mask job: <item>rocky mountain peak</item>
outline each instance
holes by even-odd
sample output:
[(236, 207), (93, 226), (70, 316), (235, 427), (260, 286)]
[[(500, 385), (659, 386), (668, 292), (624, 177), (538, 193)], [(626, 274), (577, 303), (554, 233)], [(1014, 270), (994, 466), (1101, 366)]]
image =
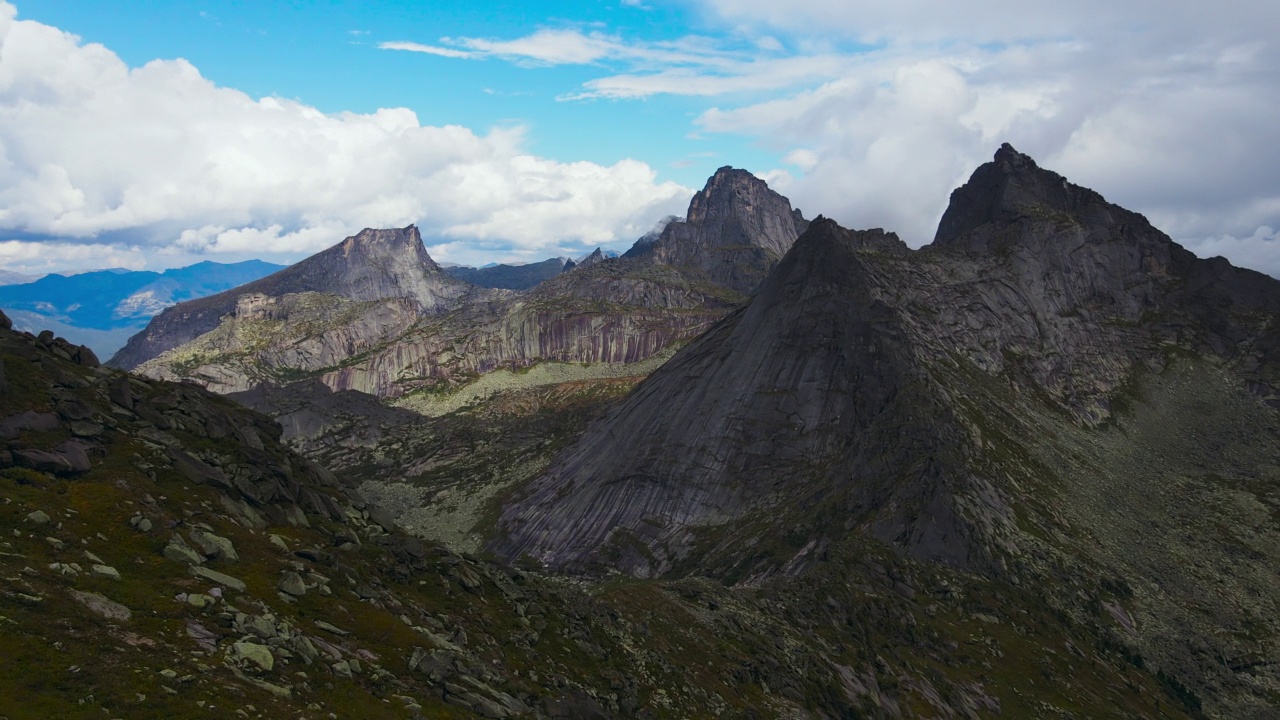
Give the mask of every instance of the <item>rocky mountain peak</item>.
[(591, 254), (583, 258), (581, 262), (577, 263), (577, 267), (585, 267), (599, 263), (604, 261), (605, 259), (601, 248), (597, 247)]
[(766, 182), (747, 171), (726, 166), (719, 169), (708, 181), (704, 189), (693, 196), (687, 214), (687, 224), (721, 230), (722, 245), (741, 244), (755, 244), (782, 256), (794, 241), (797, 234), (789, 200), (770, 189)]
[(133, 337), (110, 362), (113, 366), (129, 369), (216, 328), (223, 317), (235, 311), (241, 296), (255, 294), (270, 298), (309, 292), (331, 295), (359, 302), (407, 300), (422, 314), (436, 314), (456, 307), (467, 297), (485, 291), (445, 273), (426, 251), (417, 227), (411, 225), (401, 229), (367, 229), (276, 273), (217, 295), (177, 304), (154, 317), (146, 329)]
[(380, 229), (366, 228), (356, 235), (346, 238), (339, 246), (342, 256), (350, 262), (400, 258), (407, 255), (428, 272), (437, 272), (442, 269), (430, 256), (424, 248), (419, 230), (414, 224), (401, 229)]
[(991, 161), (978, 167), (966, 183), (952, 192), (949, 205), (935, 235), (934, 244), (940, 246), (952, 244), (978, 227), (993, 222), (1009, 222), (1034, 214), (1060, 213), (1075, 216), (1092, 207), (1108, 205), (1103, 197), (1094, 191), (1072, 184), (1059, 174), (1042, 168), (1029, 156), (1019, 152), (1008, 143), (1003, 143)]
[(743, 294), (753, 293), (765, 275), (790, 248), (807, 224), (802, 215), (792, 208), (789, 200), (771, 189), (765, 181), (746, 171), (725, 166), (719, 169), (692, 199), (685, 220), (669, 222), (656, 239), (642, 238), (624, 257), (641, 257), (692, 272), (711, 282)]

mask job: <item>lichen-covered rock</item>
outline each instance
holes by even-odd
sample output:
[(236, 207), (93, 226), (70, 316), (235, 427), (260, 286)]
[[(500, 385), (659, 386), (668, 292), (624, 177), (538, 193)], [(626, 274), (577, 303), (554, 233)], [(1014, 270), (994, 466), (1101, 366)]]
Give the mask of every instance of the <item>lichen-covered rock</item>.
[(233, 661), (251, 665), (263, 671), (269, 672), (274, 668), (275, 660), (269, 647), (254, 642), (242, 641), (232, 644), (229, 653), (230, 657)]
[(229, 562), (235, 562), (240, 559), (231, 540), (200, 529), (194, 529), (187, 534), (191, 542), (206, 558), (223, 560)]

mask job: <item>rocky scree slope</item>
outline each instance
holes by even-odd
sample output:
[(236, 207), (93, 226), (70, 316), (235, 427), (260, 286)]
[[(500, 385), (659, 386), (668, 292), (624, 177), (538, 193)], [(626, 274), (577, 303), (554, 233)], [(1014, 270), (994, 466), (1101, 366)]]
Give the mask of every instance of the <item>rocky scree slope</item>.
[[(0, 316), (0, 619), (0, 649), (8, 664), (0, 680), (0, 706), (8, 718), (184, 717), (591, 718), (943, 716), (1072, 711), (1095, 716), (1184, 717), (1152, 677), (1109, 649), (1083, 644), (1072, 625), (1051, 615), (1006, 613), (1011, 604), (1033, 607), (1025, 591), (1001, 592), (986, 581), (909, 565), (874, 545), (834, 544), (823, 566), (803, 579), (780, 579), (737, 590), (701, 580), (585, 586), (430, 546), (407, 535), (342, 479), (280, 446), (274, 422), (195, 387), (125, 376), (56, 338), (13, 332)], [(1028, 662), (1041, 662), (1041, 675), (1022, 672)], [(1044, 647), (1077, 648), (1048, 655)]]
[[(1046, 606), (1097, 629), (1096, 641), (1114, 644), (1167, 680), (1170, 692), (1211, 717), (1276, 717), (1280, 677), (1266, 659), (1280, 651), (1280, 584), (1268, 569), (1280, 560), (1280, 424), (1275, 413), (1280, 282), (1218, 259), (1198, 260), (1142, 218), (1070, 183), (1006, 145), (954, 194), (933, 245), (914, 252), (816, 220), (751, 302), (685, 348), (553, 462), (548, 471), (506, 502), (492, 547), (499, 555), (589, 574), (618, 570), (641, 577), (705, 574), (739, 584), (820, 567), (825, 548), (851, 537), (875, 539), (912, 562), (939, 563), (1013, 587), (1043, 586)], [(1080, 588), (1105, 601), (1081, 602)]]

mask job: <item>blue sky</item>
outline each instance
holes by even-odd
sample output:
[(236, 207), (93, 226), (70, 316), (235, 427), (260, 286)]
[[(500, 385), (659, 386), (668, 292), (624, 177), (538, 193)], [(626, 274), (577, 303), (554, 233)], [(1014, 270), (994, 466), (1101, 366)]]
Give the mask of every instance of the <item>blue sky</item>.
[(208, 259), (294, 261), (367, 226), (420, 225), (432, 256), (451, 262), (529, 261), (605, 248), (623, 249), (665, 215), (682, 213), (692, 192), (720, 165), (744, 166), (767, 180), (811, 216), (822, 212), (851, 227), (887, 227), (917, 246), (928, 242), (950, 191), (1005, 140), (1071, 179), (1145, 215), (1193, 250), (1280, 275), (1280, 150), (1274, 118), (1280, 116), (1280, 11), (1275, 3), (1230, 0), (1210, 6), (1191, 0), (969, 2), (813, 0), (796, 7), (770, 0), (618, 0), (574, 3), (344, 2), (325, 3), (0, 1), (0, 269), (24, 272), (70, 271), (110, 266), (165, 268)]
[[(606, 34), (631, 43), (669, 43), (700, 32), (721, 34), (721, 28), (703, 25), (694, 9), (681, 5), (631, 5), (614, 2), (535, 2), (486, 4), (458, 2), (357, 2), (267, 3), (231, 2), (109, 3), (79, 0), (30, 2), (18, 6), (22, 15), (60, 28), (110, 48), (132, 67), (160, 58), (186, 58), (208, 79), (258, 97), (271, 95), (294, 99), (327, 112), (369, 113), (385, 107), (410, 107), (425, 125), (457, 124), (476, 129), (519, 124), (529, 129), (528, 151), (553, 158), (610, 164), (628, 157), (644, 158), (665, 178), (696, 188), (723, 163), (766, 168), (777, 164), (780, 156), (739, 135), (696, 133), (691, 121), (707, 107), (703, 99), (660, 94), (637, 100), (567, 100), (604, 69), (621, 66), (604, 58), (587, 65), (459, 59), (378, 48), (380, 44), (401, 42), (440, 45), (440, 38), (514, 39), (542, 30)], [(751, 40), (720, 36), (713, 40), (721, 49), (753, 52)], [(736, 93), (739, 102), (763, 97), (762, 93)]]

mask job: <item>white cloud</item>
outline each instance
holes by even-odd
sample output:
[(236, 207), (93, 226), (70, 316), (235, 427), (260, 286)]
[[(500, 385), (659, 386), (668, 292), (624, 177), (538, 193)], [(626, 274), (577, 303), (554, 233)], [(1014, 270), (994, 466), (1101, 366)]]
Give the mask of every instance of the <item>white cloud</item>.
[(1230, 235), (1219, 235), (1189, 242), (1187, 247), (1201, 257), (1223, 256), (1229, 258), (1247, 258), (1249, 267), (1276, 277), (1280, 279), (1280, 232), (1268, 226), (1262, 226), (1246, 237), (1238, 237)]
[(469, 58), (476, 57), (476, 53), (467, 51), (423, 44), (414, 42), (394, 41), (378, 43), (379, 49), (407, 51), (453, 58)]
[(594, 65), (604, 68), (622, 67), (623, 71), (586, 81), (580, 91), (562, 93), (561, 100), (578, 100), (598, 98), (631, 99), (661, 95), (710, 96), (736, 92), (778, 89), (837, 75), (849, 66), (849, 56), (831, 52), (798, 56), (758, 57), (757, 52), (776, 53), (784, 47), (773, 37), (755, 38), (746, 50), (709, 37), (686, 36), (673, 41), (639, 42), (600, 32), (584, 32), (574, 29), (545, 29), (511, 40), (475, 38), (440, 38), (441, 46), (400, 41), (380, 43), (381, 49), (414, 51), (461, 59), (500, 58), (523, 66)]
[(764, 171), (797, 205), (859, 227), (882, 226), (899, 231), (913, 246), (929, 242), (951, 190), (1005, 140), (1077, 183), (1095, 188), (1110, 200), (1148, 215), (1157, 226), (1199, 253), (1215, 246), (1235, 263), (1276, 273), (1274, 240), (1256, 235), (1257, 227), (1280, 227), (1280, 134), (1273, 119), (1280, 116), (1280, 86), (1272, 81), (1280, 68), (1280, 5), (1234, 2), (1209, 7), (1196, 3), (998, 3), (993, 4), (818, 2), (789, 7), (755, 0), (710, 0), (727, 24), (754, 26), (762, 34), (792, 33), (792, 46), (825, 49), (855, 40), (880, 42), (877, 48), (847, 55), (844, 71), (820, 84), (743, 106), (712, 108), (695, 120), (702, 133), (740, 133), (777, 152), (789, 169)]
[(499, 128), (482, 135), (460, 126), (423, 126), (409, 109), (385, 109), (369, 114), (327, 114), (295, 101), (273, 97), (257, 99), (210, 82), (185, 60), (157, 60), (132, 69), (107, 49), (37, 22), (16, 20), (13, 6), (0, 2), (0, 233), (83, 239), (85, 248), (100, 253), (104, 232), (154, 251), (231, 253), (312, 253), (366, 226), (390, 227), (418, 223), (425, 236), (491, 242), (526, 251), (635, 238), (657, 217), (682, 208), (691, 191), (674, 183), (657, 183), (655, 172), (643, 163), (627, 159), (610, 166), (587, 163), (562, 163), (528, 155), (522, 128)]
[(1196, 0), (1075, 0), (996, 0), (974, 1), (904, 0), (888, 3), (871, 0), (809, 0), (803, 3), (780, 3), (775, 0), (705, 0), (704, 5), (731, 23), (751, 23), (770, 30), (784, 29), (809, 36), (835, 36), (869, 42), (934, 42), (958, 40), (966, 42), (995, 43), (1067, 37), (1109, 35), (1129, 37), (1137, 35), (1167, 36), (1171, 30), (1182, 36), (1229, 38), (1275, 30), (1280, 14), (1275, 3), (1253, 0), (1224, 0), (1215, 4)]
[(93, 243), (89, 244), (62, 242), (38, 242), (9, 240), (0, 242), (0, 267), (10, 271), (33, 275), (55, 272), (66, 274), (110, 267), (122, 267), (132, 269), (142, 269), (148, 265), (144, 252), (138, 247)]

